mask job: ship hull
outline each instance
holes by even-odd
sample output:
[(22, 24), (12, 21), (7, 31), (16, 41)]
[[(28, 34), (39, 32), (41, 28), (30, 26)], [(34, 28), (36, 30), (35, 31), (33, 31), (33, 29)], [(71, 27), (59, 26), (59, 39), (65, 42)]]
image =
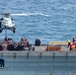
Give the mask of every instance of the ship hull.
[(76, 73), (76, 53), (74, 52), (55, 52), (51, 51), (45, 52), (32, 52), (18, 51), (20, 52), (16, 51), (9, 51), (5, 52), (1, 51), (0, 54), (0, 59), (3, 59), (4, 61), (4, 67), (2, 68), (0, 68), (0, 75), (75, 75)]

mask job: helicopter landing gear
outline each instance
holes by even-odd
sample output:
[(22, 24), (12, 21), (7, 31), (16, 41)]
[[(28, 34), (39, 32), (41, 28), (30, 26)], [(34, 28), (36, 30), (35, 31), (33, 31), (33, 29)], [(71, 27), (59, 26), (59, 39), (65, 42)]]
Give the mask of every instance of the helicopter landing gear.
[(14, 34), (16, 29), (16, 28), (14, 27), (12, 30)]
[(0, 33), (2, 33), (2, 30), (0, 30)]
[(0, 32), (1, 34), (3, 29), (1, 23), (0, 21), (0, 23)]
[(15, 33), (15, 30), (13, 30), (13, 33)]

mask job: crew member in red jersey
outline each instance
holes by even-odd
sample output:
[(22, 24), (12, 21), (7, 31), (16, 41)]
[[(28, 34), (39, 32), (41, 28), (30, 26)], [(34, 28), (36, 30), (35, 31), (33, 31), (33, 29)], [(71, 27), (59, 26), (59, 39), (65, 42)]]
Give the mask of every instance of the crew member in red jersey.
[(76, 38), (73, 38), (73, 43), (75, 46), (76, 49)]

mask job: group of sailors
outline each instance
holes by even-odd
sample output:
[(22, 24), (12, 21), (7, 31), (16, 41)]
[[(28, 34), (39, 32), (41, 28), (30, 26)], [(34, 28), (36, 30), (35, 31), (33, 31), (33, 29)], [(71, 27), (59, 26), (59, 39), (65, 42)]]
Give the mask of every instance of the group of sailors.
[(73, 39), (72, 43), (68, 38), (68, 47), (70, 47), (70, 50), (75, 49), (76, 49), (76, 38), (73, 38)]
[(4, 39), (0, 44), (0, 50), (11, 50), (9, 51), (14, 50), (27, 50), (25, 49), (30, 50), (32, 50), (30, 49), (34, 50), (34, 46), (33, 46), (30, 44), (29, 43), (27, 39), (25, 38), (20, 38), (22, 39), (18, 42), (13, 42), (15, 41), (11, 38), (6, 38), (8, 37), (4, 38)]

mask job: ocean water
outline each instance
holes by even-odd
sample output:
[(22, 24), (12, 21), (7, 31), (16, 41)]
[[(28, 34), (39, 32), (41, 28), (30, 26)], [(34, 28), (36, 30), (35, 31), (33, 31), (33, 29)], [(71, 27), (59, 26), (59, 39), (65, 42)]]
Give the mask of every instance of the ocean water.
[[(74, 37), (76, 37), (76, 26), (75, 28), (76, 24), (76, 0), (0, 0), (0, 13), (7, 12), (11, 14), (14, 14), (10, 16), (14, 19), (14, 23), (16, 24), (16, 31), (15, 35), (12, 31), (7, 30), (7, 36), (12, 38), (16, 41), (19, 41), (22, 37), (26, 37), (30, 43), (34, 43), (34, 42), (36, 38), (40, 38), (40, 39), (42, 43), (46, 43), (46, 44), (50, 41), (67, 41), (67, 39), (73, 40), (71, 39)], [(0, 32), (0, 40), (4, 38), (5, 36), (5, 32), (4, 30), (1, 34)], [(1, 15), (0, 15), (1, 18), (3, 16)]]

